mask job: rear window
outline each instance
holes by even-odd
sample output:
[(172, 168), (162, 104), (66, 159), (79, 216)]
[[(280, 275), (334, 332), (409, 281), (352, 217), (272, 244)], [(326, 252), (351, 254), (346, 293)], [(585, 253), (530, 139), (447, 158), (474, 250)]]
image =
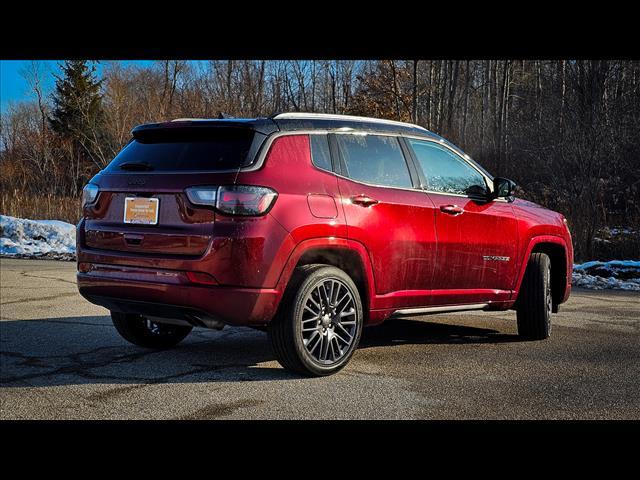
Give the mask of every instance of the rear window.
[(176, 129), (162, 129), (140, 133), (115, 157), (106, 170), (111, 172), (136, 171), (209, 171), (237, 169), (251, 163), (264, 136), (248, 129), (231, 128), (203, 129)]

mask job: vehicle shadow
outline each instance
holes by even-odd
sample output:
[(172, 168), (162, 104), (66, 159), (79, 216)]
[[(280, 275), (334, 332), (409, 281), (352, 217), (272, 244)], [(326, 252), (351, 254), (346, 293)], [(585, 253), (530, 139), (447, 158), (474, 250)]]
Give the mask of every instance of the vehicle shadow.
[[(169, 350), (154, 351), (131, 345), (117, 334), (108, 316), (73, 317), (4, 321), (0, 322), (0, 388), (32, 386), (51, 386), (83, 384), (133, 384), (222, 382), (284, 380), (300, 379), (300, 376), (287, 372), (276, 363), (263, 365), (267, 362), (275, 362), (275, 357), (265, 332), (242, 327), (226, 328), (222, 331), (196, 329), (179, 345)], [(365, 329), (360, 345), (360, 349), (408, 344), (436, 344), (491, 343), (519, 341), (517, 336), (504, 334), (492, 329), (428, 322), (422, 320), (396, 319), (375, 327)]]
[(406, 318), (389, 320), (379, 325), (365, 329), (360, 344), (360, 348), (406, 344), (449, 344), (498, 343), (521, 342), (521, 338), (514, 334), (506, 334), (493, 329), (468, 326)]

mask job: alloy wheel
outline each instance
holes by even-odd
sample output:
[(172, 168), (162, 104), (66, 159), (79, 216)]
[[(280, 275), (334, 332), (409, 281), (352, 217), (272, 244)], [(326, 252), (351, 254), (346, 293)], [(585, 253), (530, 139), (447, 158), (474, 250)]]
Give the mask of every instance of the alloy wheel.
[(337, 363), (350, 352), (357, 332), (357, 312), (352, 292), (348, 286), (337, 278), (326, 278), (317, 284), (307, 295), (304, 301), (301, 330), (305, 349), (315, 362), (325, 365), (331, 365)]

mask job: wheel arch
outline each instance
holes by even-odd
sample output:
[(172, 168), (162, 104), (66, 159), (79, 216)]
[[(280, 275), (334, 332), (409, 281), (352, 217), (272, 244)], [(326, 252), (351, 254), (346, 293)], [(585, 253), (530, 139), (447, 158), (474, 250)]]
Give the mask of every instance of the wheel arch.
[(372, 299), (375, 295), (374, 281), (372, 269), (368, 255), (364, 246), (357, 242), (351, 240), (328, 237), (322, 239), (316, 238), (303, 241), (293, 251), (280, 277), (278, 284), (278, 289), (284, 292), (292, 276), (294, 269), (300, 266), (311, 264), (326, 264), (339, 268), (349, 275), (357, 286), (363, 306), (366, 324), (368, 320), (368, 312), (370, 308)]
[(533, 253), (543, 253), (549, 256), (551, 263), (551, 273), (552, 293), (554, 308), (556, 311), (558, 305), (562, 303), (567, 299), (570, 289), (571, 266), (568, 265), (568, 250), (564, 240), (562, 238), (553, 236), (541, 236), (531, 239), (522, 263), (515, 292), (517, 300), (529, 259)]

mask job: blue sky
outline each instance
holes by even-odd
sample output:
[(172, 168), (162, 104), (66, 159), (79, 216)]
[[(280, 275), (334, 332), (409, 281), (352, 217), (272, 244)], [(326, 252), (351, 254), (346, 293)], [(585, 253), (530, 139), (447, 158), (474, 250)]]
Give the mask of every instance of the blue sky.
[[(0, 94), (1, 112), (5, 111), (10, 102), (16, 102), (36, 99), (30, 90), (28, 84), (22, 73), (26, 69), (30, 67), (31, 60), (0, 60)], [(55, 86), (55, 79), (53, 75), (60, 73), (59, 65), (62, 61), (56, 61), (48, 60), (46, 61), (39, 61), (42, 67), (43, 73), (43, 84), (44, 90), (47, 95), (52, 92)], [(123, 65), (133, 63), (143, 65), (147, 65), (153, 62), (149, 60), (142, 60), (138, 61), (122, 61)], [(100, 75), (102, 67), (100, 63), (96, 64), (98, 75)]]

